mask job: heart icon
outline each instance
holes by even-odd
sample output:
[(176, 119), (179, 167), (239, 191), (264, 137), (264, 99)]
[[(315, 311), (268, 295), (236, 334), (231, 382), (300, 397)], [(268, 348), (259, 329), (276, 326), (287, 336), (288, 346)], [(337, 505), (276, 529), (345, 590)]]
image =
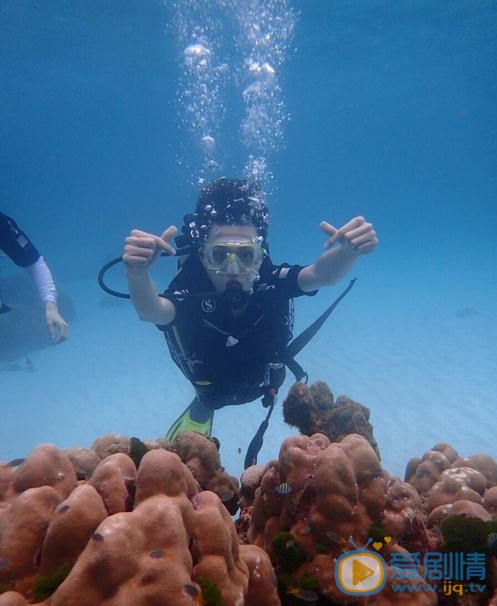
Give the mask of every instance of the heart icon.
[(379, 542), (375, 542), (374, 541), (373, 546), (376, 550), (379, 550), (383, 545), (383, 543)]
[(390, 536), (388, 536), (384, 537), (384, 539), (385, 543), (389, 543), (392, 540)]

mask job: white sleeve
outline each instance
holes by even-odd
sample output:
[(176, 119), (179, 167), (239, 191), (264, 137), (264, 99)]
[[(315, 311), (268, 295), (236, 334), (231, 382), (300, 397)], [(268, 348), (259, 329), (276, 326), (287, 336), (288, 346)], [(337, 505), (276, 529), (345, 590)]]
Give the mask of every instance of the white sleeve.
[(57, 293), (53, 278), (50, 270), (42, 256), (33, 264), (26, 268), (31, 275), (35, 283), (41, 301), (45, 304), (49, 302), (57, 303)]

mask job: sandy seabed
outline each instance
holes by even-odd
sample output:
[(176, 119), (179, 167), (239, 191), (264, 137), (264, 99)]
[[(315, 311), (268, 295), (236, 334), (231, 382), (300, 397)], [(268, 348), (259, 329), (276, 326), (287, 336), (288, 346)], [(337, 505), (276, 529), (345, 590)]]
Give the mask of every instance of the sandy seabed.
[[(494, 416), (497, 393), (497, 375), (494, 371), (497, 331), (489, 292), (473, 293), (472, 298), (429, 289), (429, 297), (412, 299), (402, 288), (393, 289), (362, 278), (298, 358), (311, 380), (325, 380), (336, 396), (344, 394), (370, 408), (372, 422), (382, 457), (382, 465), (391, 473), (403, 476), (406, 462), (441, 441), (450, 442), (462, 456), (482, 452), (496, 456)], [(74, 281), (65, 286), (75, 307), (69, 340), (62, 345), (27, 352), (33, 368), (30, 373), (22, 358), (0, 364), (1, 419), (0, 424), (0, 461), (24, 456), (39, 443), (50, 442), (61, 448), (77, 446), (89, 447), (96, 436), (115, 432), (150, 440), (161, 436), (193, 397), (193, 390), (170, 359), (162, 334), (152, 326), (138, 320), (128, 301), (112, 298), (102, 292), (94, 281)], [(216, 412), (213, 432), (221, 441), (221, 459), (230, 473), (240, 476), (247, 446), (266, 413), (260, 402), (238, 407), (227, 407)], [(296, 335), (311, 322), (342, 289), (338, 286), (311, 299), (296, 300)], [(280, 443), (294, 431), (283, 423), (281, 408), (276, 408), (258, 460), (266, 461), (276, 457)], [(282, 401), (292, 382), (289, 375), (279, 394)], [(0, 318), (5, 323), (9, 313)]]

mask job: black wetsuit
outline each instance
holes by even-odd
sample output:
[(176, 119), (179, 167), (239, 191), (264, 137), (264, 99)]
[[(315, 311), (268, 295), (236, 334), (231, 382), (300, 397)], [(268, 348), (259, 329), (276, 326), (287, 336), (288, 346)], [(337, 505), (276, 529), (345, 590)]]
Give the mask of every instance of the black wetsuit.
[(0, 250), (4, 252), (15, 264), (21, 267), (28, 267), (34, 264), (40, 258), (40, 254), (24, 232), (19, 228), (14, 220), (6, 215), (0, 212)]
[(227, 296), (193, 296), (197, 293), (213, 293), (213, 286), (197, 255), (190, 255), (183, 264), (167, 290), (161, 296), (173, 300), (176, 310), (175, 318), (171, 324), (158, 327), (165, 335), (172, 358), (187, 378), (192, 382), (202, 403), (211, 408), (219, 408), (226, 405), (250, 402), (264, 395), (270, 385), (278, 389), (285, 377), (284, 357), (286, 346), (292, 337), (293, 321), (293, 298), (303, 295), (314, 295), (317, 291), (308, 294), (299, 288), (297, 280), (301, 266), (284, 264), (276, 267), (266, 256), (260, 270), (260, 279), (255, 283), (253, 291), (242, 310), (234, 310)]

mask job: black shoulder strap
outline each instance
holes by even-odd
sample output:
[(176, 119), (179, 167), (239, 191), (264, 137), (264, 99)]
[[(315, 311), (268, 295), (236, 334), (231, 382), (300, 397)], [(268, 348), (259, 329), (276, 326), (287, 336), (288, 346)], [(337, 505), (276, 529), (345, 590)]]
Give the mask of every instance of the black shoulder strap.
[[(293, 361), (293, 359), (314, 336), (344, 297), (345, 297), (354, 285), (356, 281), (356, 278), (352, 279), (347, 287), (319, 317), (287, 346), (286, 357), (289, 362)], [(287, 366), (292, 370), (291, 366), (286, 362)]]

